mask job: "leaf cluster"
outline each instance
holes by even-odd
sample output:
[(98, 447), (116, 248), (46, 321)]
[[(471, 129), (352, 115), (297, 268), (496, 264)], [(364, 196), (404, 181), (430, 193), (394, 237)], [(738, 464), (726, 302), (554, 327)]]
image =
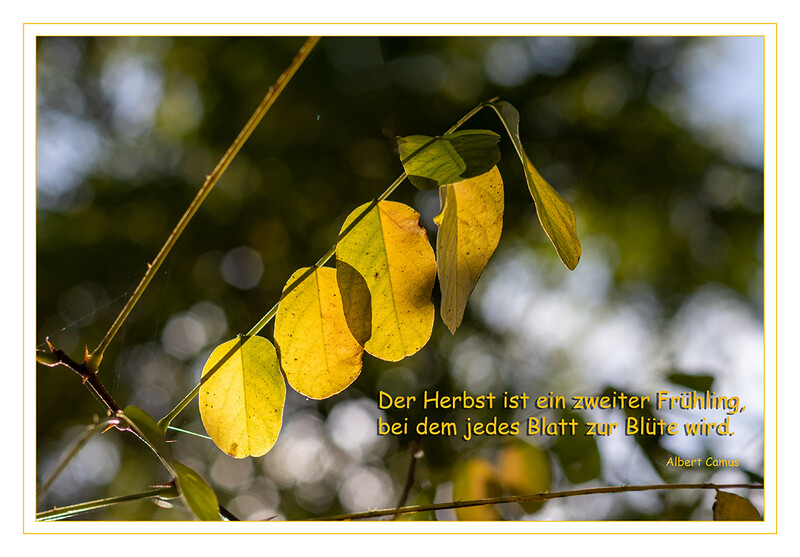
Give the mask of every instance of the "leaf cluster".
[[(263, 337), (249, 335), (228, 341), (215, 349), (203, 368), (203, 384), (200, 390), (200, 412), (206, 429), (218, 447), (233, 457), (262, 456), (275, 444), (280, 430), (285, 394), (281, 371), (292, 389), (311, 399), (324, 399), (339, 393), (353, 383), (361, 372), (363, 352), (392, 363), (417, 353), (431, 338), (435, 312), (432, 295), (437, 274), (442, 292), (440, 315), (453, 334), (460, 324), (470, 295), (501, 237), (504, 202), (503, 182), (496, 165), (500, 157), (497, 133), (481, 130), (463, 130), (436, 137), (418, 135), (398, 138), (399, 154), (407, 176), (419, 189), (439, 188), (441, 212), (434, 220), (439, 227), (435, 255), (416, 210), (402, 203), (379, 199), (356, 208), (344, 221), (335, 249), (336, 267), (299, 268), (286, 283), (275, 319), (274, 345)], [(508, 102), (494, 101), (485, 104), (497, 112), (515, 145), (541, 223), (567, 268), (574, 269), (581, 254), (573, 209), (542, 177), (524, 152), (519, 135), (519, 114)]]

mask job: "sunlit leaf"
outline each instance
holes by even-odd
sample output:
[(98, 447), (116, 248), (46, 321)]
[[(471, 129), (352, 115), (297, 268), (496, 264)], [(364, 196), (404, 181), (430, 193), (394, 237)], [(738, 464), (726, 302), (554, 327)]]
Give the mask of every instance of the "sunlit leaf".
[(234, 457), (260, 456), (269, 451), (276, 441), (281, 427), (286, 388), (280, 369), (275, 348), (268, 340), (258, 336), (242, 337), (224, 343), (213, 351), (203, 369), (203, 377), (214, 372), (201, 386), (199, 397), (201, 418), (208, 434), (221, 450)]
[(436, 250), (439, 281), (442, 290), (440, 314), (451, 332), (455, 333), (462, 320), (469, 296), (499, 242), (502, 230), (504, 203), (503, 182), (497, 167), (493, 167), (488, 173), (441, 188), (439, 192), (442, 211), (434, 220), (439, 227)]
[(713, 507), (713, 519), (717, 521), (759, 521), (763, 520), (759, 512), (747, 498), (732, 493), (721, 491), (717, 491)]
[[(455, 502), (476, 500), (499, 496), (500, 491), (494, 469), (490, 463), (481, 457), (473, 457), (468, 460), (458, 467), (453, 478), (453, 498)], [(470, 521), (479, 521), (500, 520), (501, 516), (495, 505), (482, 505), (456, 508), (456, 514), (459, 520)]]
[(464, 130), (443, 136), (435, 137), (419, 135), (398, 138), (399, 154), (408, 178), (415, 187), (424, 190), (431, 190), (441, 186), (457, 182), (488, 172), (500, 159), (500, 152), (497, 144), (500, 138), (496, 133), (485, 130)]
[[(363, 348), (350, 331), (345, 318), (335, 269), (324, 267), (313, 271), (281, 300), (275, 320), (275, 340), (280, 352), (281, 364), (289, 384), (298, 392), (310, 398), (324, 399), (342, 391), (356, 379), (361, 371)], [(310, 270), (306, 267), (295, 272), (286, 283), (288, 287)]]
[(220, 521), (219, 504), (216, 494), (200, 475), (193, 470), (174, 459), (173, 464), (177, 486), (182, 499), (187, 507), (194, 516), (200, 520), (209, 521)]
[(535, 203), (540, 223), (556, 249), (563, 263), (572, 271), (577, 265), (581, 255), (581, 248), (577, 233), (575, 216), (571, 205), (559, 195), (545, 179), (541, 176), (524, 151), (519, 134), (519, 115), (516, 109), (505, 100), (489, 104), (500, 117), (510, 136), (523, 165), (529, 189)]
[[(511, 441), (501, 450), (498, 461), (498, 475), (500, 483), (509, 495), (523, 495), (543, 493), (551, 489), (552, 475), (551, 464), (548, 452), (521, 440), (516, 439)], [(545, 501), (531, 501), (519, 503), (526, 512), (531, 513), (537, 512), (543, 505)]]
[(599, 476), (601, 472), (601, 459), (596, 440), (596, 436), (588, 436), (583, 433), (587, 431), (585, 422), (581, 415), (575, 412), (564, 412), (558, 417), (565, 419), (568, 424), (573, 418), (577, 424), (574, 435), (558, 435), (552, 447), (552, 451), (556, 456), (567, 478), (571, 483), (576, 484), (587, 482)]
[[(382, 201), (376, 204), (365, 204), (355, 210), (347, 218), (341, 230), (349, 230), (357, 217), (369, 209), (337, 245), (337, 276), (348, 324), (361, 321), (368, 299), (371, 329), (364, 346), (366, 351), (374, 356), (385, 360), (396, 361), (415, 353), (427, 343), (432, 331), (434, 316), (434, 306), (431, 298), (436, 272), (435, 257), (425, 231), (419, 224), (419, 214), (408, 206), (397, 202)], [(355, 337), (367, 336), (350, 327)], [(353, 319), (349, 314), (354, 313), (360, 318)]]
[(171, 450), (165, 439), (165, 433), (154, 419), (143, 410), (135, 406), (126, 406), (122, 413), (122, 417), (150, 447), (169, 469), (171, 465)]

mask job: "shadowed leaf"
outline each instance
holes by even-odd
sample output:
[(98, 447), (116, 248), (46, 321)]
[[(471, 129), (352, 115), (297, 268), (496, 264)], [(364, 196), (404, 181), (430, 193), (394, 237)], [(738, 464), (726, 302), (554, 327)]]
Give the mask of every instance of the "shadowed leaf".
[[(346, 321), (336, 277), (336, 269), (324, 267), (315, 270), (280, 302), (275, 321), (275, 340), (280, 352), (280, 361), (288, 382), (297, 392), (314, 399), (324, 399), (342, 391), (356, 379), (361, 371), (363, 348), (351, 333)], [(308, 269), (304, 268), (295, 272), (287, 282), (287, 286), (291, 284)]]
[(469, 297), (492, 254), (498, 245), (502, 230), (504, 203), (503, 183), (499, 172), (495, 166), (491, 171), (476, 177), (443, 187), (439, 191), (442, 211), (434, 220), (439, 227), (436, 246), (438, 275), (442, 293), (440, 314), (451, 332), (455, 333), (462, 320)]
[(574, 211), (568, 202), (563, 199), (538, 172), (524, 151), (519, 134), (519, 113), (509, 102), (501, 101), (489, 105), (497, 112), (510, 136), (522, 163), (529, 189), (536, 205), (538, 217), (543, 228), (553, 244), (562, 261), (570, 270), (574, 270), (578, 263), (581, 255), (581, 248), (577, 233)]
[[(549, 454), (544, 450), (518, 439), (514, 439), (509, 442), (500, 453), (498, 463), (499, 470), (498, 475), (501, 484), (510, 495), (521, 495), (542, 493), (550, 490), (552, 479), (551, 464)], [(545, 501), (530, 501), (519, 503), (526, 513), (534, 513), (541, 509)]]
[(739, 495), (722, 491), (717, 491), (713, 508), (713, 519), (716, 521), (759, 521), (763, 520), (759, 512), (749, 500)]
[(694, 390), (701, 392), (707, 391), (711, 389), (714, 379), (713, 375), (705, 374), (690, 374), (676, 371), (667, 376), (667, 380), (675, 384), (687, 387)]
[(216, 495), (202, 477), (193, 470), (174, 459), (173, 464), (176, 475), (176, 481), (179, 492), (185, 504), (192, 514), (200, 520), (209, 521), (220, 521), (219, 504)]
[[(368, 290), (371, 307), (371, 332), (364, 346), (367, 352), (380, 359), (396, 361), (415, 353), (427, 343), (432, 331), (434, 315), (434, 306), (431, 298), (436, 272), (435, 257), (425, 231), (419, 224), (419, 214), (408, 206), (397, 202), (382, 201), (371, 208), (366, 214), (337, 245), (337, 269), (346, 264), (356, 272), (341, 272), (337, 276), (348, 324), (354, 320), (347, 313), (357, 310), (359, 315), (363, 314), (365, 297), (363, 287), (353, 283), (363, 281)], [(345, 229), (371, 204), (365, 204), (353, 211), (347, 218), (341, 230)]]
[(370, 338), (372, 333), (371, 293), (364, 278), (351, 266), (339, 259), (336, 263), (337, 282), (341, 296), (346, 323), (356, 341), (363, 347)]
[(597, 444), (594, 436), (585, 436), (586, 424), (581, 415), (575, 412), (564, 412), (559, 417), (569, 422), (574, 418), (577, 424), (574, 435), (559, 435), (552, 447), (552, 451), (556, 456), (568, 480), (572, 483), (577, 484), (586, 482), (599, 476), (601, 472), (601, 459)]
[[(453, 478), (453, 497), (455, 502), (462, 501), (475, 500), (499, 496), (500, 492), (493, 466), (483, 458), (473, 457), (457, 469)], [(456, 508), (456, 514), (459, 520), (470, 521), (479, 521), (500, 520), (501, 516), (495, 505), (481, 505), (479, 506)]]
[(430, 190), (488, 172), (500, 159), (500, 152), (497, 144), (500, 138), (496, 133), (485, 130), (463, 130), (439, 137), (416, 135), (405, 137), (398, 137), (399, 154), (407, 175), (412, 184), (419, 189)]

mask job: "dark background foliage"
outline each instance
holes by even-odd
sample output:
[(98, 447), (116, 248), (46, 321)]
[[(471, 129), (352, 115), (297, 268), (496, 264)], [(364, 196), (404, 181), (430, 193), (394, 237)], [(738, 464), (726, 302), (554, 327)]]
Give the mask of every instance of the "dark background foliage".
[[(670, 373), (701, 374), (717, 392), (742, 396), (749, 410), (738, 417), (736, 438), (697, 440), (613, 436), (602, 441), (586, 485), (659, 481), (757, 481), (763, 470), (762, 350), (763, 264), (763, 199), (760, 66), (764, 46), (758, 38), (324, 37), (189, 226), (104, 359), (101, 378), (121, 404), (136, 404), (159, 419), (196, 385), (203, 362), (215, 345), (249, 329), (277, 300), (285, 282), (296, 269), (313, 263), (333, 242), (347, 213), (381, 193), (400, 172), (395, 136), (442, 133), (478, 102), (496, 95), (518, 107), (525, 149), (542, 173), (575, 208), (584, 256), (573, 274), (563, 267), (540, 227), (510, 140), (501, 141), (506, 201), (503, 236), (454, 337), (437, 317), (431, 342), (417, 355), (395, 364), (366, 357), (362, 376), (345, 392), (317, 404), (289, 390), (282, 433), (274, 450), (262, 458), (237, 461), (221, 453), (210, 441), (173, 430), (176, 456), (207, 478), (225, 505), (241, 517), (299, 519), (394, 505), (405, 481), (410, 437), (377, 437), (378, 391), (419, 395), (424, 391), (592, 395), (608, 389), (650, 395), (657, 390), (685, 391)], [(264, 94), (301, 46), (303, 38), (217, 37), (39, 37), (37, 57), (37, 327), (40, 346), (46, 337), (75, 357), (96, 346), (190, 200)], [(90, 443), (39, 502), (39, 509), (141, 490), (167, 478), (152, 455), (134, 440), (111, 430)], [(43, 479), (100, 407), (73, 373), (39, 366), (37, 396), (37, 476)], [(549, 503), (531, 519), (709, 519), (712, 493), (620, 495)], [(504, 440), (424, 439), (410, 502), (448, 500), (454, 471), (471, 455), (491, 456)], [(526, 438), (551, 452), (555, 490), (573, 486), (569, 471), (588, 453), (568, 439)], [(92, 514), (91, 519), (184, 519), (183, 508), (165, 509), (146, 501)], [(434, 243), (438, 196), (403, 184), (391, 198), (415, 206)], [(742, 459), (738, 468), (678, 470), (663, 465), (670, 454)], [(204, 432), (195, 401), (172, 424), (188, 431)], [(503, 132), (496, 115), (485, 109), (466, 126)], [(734, 86), (726, 86), (724, 69), (733, 66), (741, 73)], [(465, 414), (444, 412), (428, 416), (461, 422)], [(523, 517), (521, 509), (502, 508), (506, 518)], [(558, 413), (527, 410), (513, 419)], [(623, 421), (622, 413), (594, 416)]]

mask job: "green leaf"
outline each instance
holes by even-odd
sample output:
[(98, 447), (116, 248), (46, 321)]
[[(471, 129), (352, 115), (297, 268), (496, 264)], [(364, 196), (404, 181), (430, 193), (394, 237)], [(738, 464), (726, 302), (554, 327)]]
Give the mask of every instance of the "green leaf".
[[(350, 385), (359, 375), (362, 367), (363, 348), (350, 331), (345, 316), (341, 297), (337, 283), (337, 270), (330, 268), (318, 268), (311, 273), (281, 300), (275, 321), (275, 340), (280, 352), (281, 365), (289, 384), (299, 393), (314, 399), (324, 399), (340, 392)], [(288, 287), (310, 270), (305, 268), (295, 272), (287, 283)]]
[[(661, 444), (663, 436), (661, 434), (649, 435), (641, 428), (632, 436), (652, 465), (655, 471), (664, 481), (669, 481), (674, 475), (674, 469), (664, 465), (672, 455)], [(633, 417), (638, 423), (654, 423), (658, 419), (651, 405), (647, 404), (640, 408), (633, 408), (627, 404), (624, 410), (626, 420)], [(616, 393), (625, 392), (630, 395), (642, 397), (640, 395), (610, 385), (602, 392), (603, 396), (614, 397)]]
[(449, 329), (453, 334), (461, 323), (469, 297), (492, 254), (498, 245), (502, 231), (504, 204), (503, 182), (497, 167), (493, 167), (490, 172), (441, 188), (439, 192), (442, 211), (434, 220), (439, 227), (436, 246), (438, 275), (442, 293), (440, 314)]
[(500, 161), (500, 152), (497, 144), (500, 138), (498, 134), (485, 130), (462, 130), (448, 135), (435, 137), (416, 135), (397, 138), (400, 158), (410, 181), (418, 189), (429, 190), (486, 173)]
[(563, 412), (560, 417), (569, 422), (574, 418), (577, 424), (575, 435), (559, 435), (552, 447), (552, 451), (556, 456), (568, 480), (574, 484), (580, 484), (591, 480), (599, 476), (601, 472), (601, 460), (595, 436), (587, 436), (582, 433), (586, 431), (585, 422), (581, 415), (575, 412)]
[[(496, 497), (500, 495), (500, 490), (494, 468), (491, 463), (480, 457), (472, 457), (456, 469), (453, 479), (453, 495), (454, 501), (465, 501)], [(495, 505), (480, 505), (476, 506), (456, 508), (456, 514), (459, 520), (466, 521), (481, 521), (500, 520), (501, 516)]]
[[(435, 309), (431, 298), (436, 274), (436, 260), (425, 230), (419, 224), (419, 214), (408, 206), (397, 202), (382, 201), (378, 203), (365, 204), (353, 211), (345, 221), (341, 231), (349, 230), (348, 234), (340, 240), (336, 248), (337, 264), (337, 279), (348, 325), (363, 320), (363, 314), (368, 313), (371, 331), (368, 335), (351, 328), (355, 338), (369, 337), (363, 346), (368, 353), (383, 360), (397, 361), (420, 350), (429, 340), (432, 331)], [(350, 229), (353, 222), (366, 210), (366, 214)]]
[[(286, 391), (285, 383), (279, 367), (277, 354), (273, 344), (263, 337), (254, 336), (248, 337), (242, 336), (224, 343), (214, 350), (205, 365), (202, 372), (204, 380), (201, 385), (199, 399), (201, 417), (208, 434), (219, 448), (233, 457), (261, 456), (269, 451), (277, 439), (281, 427)], [(206, 381), (206, 376), (213, 373)]]
[(717, 491), (715, 501), (713, 505), (713, 519), (716, 521), (759, 521), (763, 520), (759, 512), (749, 500), (741, 496), (735, 494), (722, 491)]
[(675, 384), (687, 387), (700, 392), (710, 391), (714, 380), (713, 375), (703, 374), (691, 374), (679, 372), (676, 371), (667, 376), (667, 380)]
[(553, 244), (562, 261), (570, 270), (574, 270), (578, 263), (581, 255), (581, 248), (577, 233), (576, 222), (574, 212), (570, 204), (560, 196), (545, 179), (541, 176), (524, 151), (519, 133), (519, 115), (516, 109), (506, 101), (499, 101), (489, 105), (495, 110), (503, 123), (513, 143), (522, 163), (529, 189), (535, 203), (539, 220), (547, 235)]
[(173, 463), (178, 491), (187, 508), (197, 519), (205, 521), (221, 521), (217, 496), (212, 489), (198, 473), (175, 459)]
[(58, 355), (52, 351), (48, 351), (36, 350), (36, 361), (39, 363), (49, 367), (52, 367), (60, 363), (60, 359)]
[(165, 431), (161, 429), (155, 419), (143, 410), (135, 406), (127, 406), (122, 412), (121, 416), (148, 445), (156, 454), (170, 471), (174, 473), (171, 467), (171, 450), (165, 439)]
[[(543, 493), (550, 491), (552, 480), (552, 472), (550, 458), (548, 452), (529, 443), (518, 439), (511, 439), (500, 452), (498, 463), (499, 470), (498, 475), (500, 483), (509, 495), (523, 495)], [(525, 512), (530, 514), (539, 511), (546, 501), (529, 501), (520, 503)]]

